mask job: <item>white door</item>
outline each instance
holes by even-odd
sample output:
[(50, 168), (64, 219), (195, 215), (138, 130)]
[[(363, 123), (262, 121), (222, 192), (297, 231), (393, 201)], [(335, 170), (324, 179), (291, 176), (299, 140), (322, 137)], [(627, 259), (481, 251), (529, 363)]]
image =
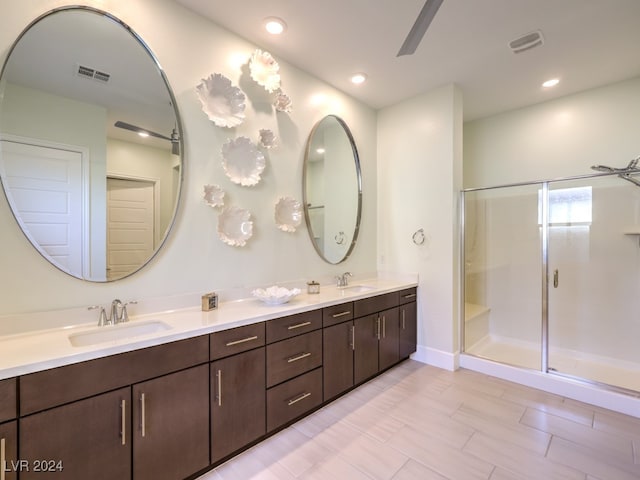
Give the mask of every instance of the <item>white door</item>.
[(53, 263), (63, 270), (79, 277), (83, 276), (83, 221), (82, 174), (83, 157), (80, 152), (28, 144), (6, 140), (0, 140), (0, 150), (4, 164), (3, 181), (11, 207), (21, 227), (34, 246)]
[(125, 276), (143, 265), (152, 256), (154, 249), (154, 183), (145, 181), (113, 178), (107, 178), (107, 281)]

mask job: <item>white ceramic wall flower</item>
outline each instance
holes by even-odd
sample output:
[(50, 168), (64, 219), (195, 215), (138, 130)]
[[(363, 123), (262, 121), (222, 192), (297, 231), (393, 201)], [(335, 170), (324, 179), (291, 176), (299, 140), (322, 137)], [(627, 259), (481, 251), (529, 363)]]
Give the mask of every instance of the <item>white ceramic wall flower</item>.
[(245, 95), (239, 88), (233, 85), (229, 79), (220, 74), (216, 73), (211, 75), (200, 83), (196, 88), (197, 94), (202, 106), (202, 110), (206, 113), (208, 117), (215, 125), (223, 127), (234, 127), (239, 125), (245, 120)]
[(297, 227), (300, 226), (302, 219), (302, 207), (300, 202), (291, 197), (281, 197), (275, 205), (275, 221), (277, 228), (283, 231), (292, 233), (296, 231)]
[(270, 93), (280, 89), (280, 84), (279, 65), (268, 52), (257, 49), (252, 55), (250, 59), (249, 66), (251, 78), (266, 89)]
[(266, 164), (265, 156), (249, 138), (243, 136), (227, 141), (222, 147), (222, 163), (225, 173), (232, 182), (244, 186), (254, 186), (260, 182), (262, 173)]
[(224, 206), (224, 200), (225, 192), (217, 185), (204, 185), (204, 198), (206, 203), (213, 208), (220, 207)]
[(277, 93), (277, 94), (273, 104), (276, 110), (281, 112), (288, 113), (292, 112), (292, 101), (290, 97), (280, 90)]
[(277, 139), (275, 135), (272, 130), (268, 129), (259, 129), (260, 141), (260, 145), (264, 148), (269, 149), (277, 146)]
[(237, 246), (241, 247), (246, 245), (247, 240), (251, 238), (253, 234), (253, 223), (251, 220), (251, 215), (248, 210), (235, 206), (230, 206), (224, 208), (218, 217), (218, 224), (217, 229), (219, 238), (225, 243), (231, 246)]

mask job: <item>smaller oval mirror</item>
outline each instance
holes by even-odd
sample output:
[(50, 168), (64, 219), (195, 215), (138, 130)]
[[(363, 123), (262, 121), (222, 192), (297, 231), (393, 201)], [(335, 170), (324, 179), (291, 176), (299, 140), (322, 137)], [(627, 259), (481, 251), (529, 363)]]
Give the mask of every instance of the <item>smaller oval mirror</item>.
[(303, 187), (305, 219), (311, 240), (318, 254), (328, 263), (337, 264), (346, 260), (355, 246), (360, 224), (362, 195), (360, 163), (354, 139), (346, 123), (340, 118), (334, 115), (328, 115), (318, 122), (311, 131), (307, 144), (303, 172)]

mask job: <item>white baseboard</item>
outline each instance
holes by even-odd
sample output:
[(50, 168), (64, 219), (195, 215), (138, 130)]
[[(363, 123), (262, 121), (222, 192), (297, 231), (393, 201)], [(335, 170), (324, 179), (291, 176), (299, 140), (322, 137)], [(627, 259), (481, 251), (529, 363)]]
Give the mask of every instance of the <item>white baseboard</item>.
[(451, 371), (454, 371), (459, 368), (459, 353), (454, 353), (446, 352), (428, 347), (418, 345), (415, 353), (411, 355), (411, 359), (433, 366)]

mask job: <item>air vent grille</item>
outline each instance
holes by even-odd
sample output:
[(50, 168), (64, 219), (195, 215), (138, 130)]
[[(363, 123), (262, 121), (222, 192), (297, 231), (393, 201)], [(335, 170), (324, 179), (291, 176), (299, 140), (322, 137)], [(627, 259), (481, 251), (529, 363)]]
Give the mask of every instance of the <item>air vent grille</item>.
[(93, 68), (82, 65), (77, 65), (77, 75), (83, 78), (92, 79), (105, 83), (109, 81), (110, 77), (110, 74), (105, 72), (100, 71)]
[(523, 35), (509, 42), (509, 46), (514, 53), (518, 54), (536, 47), (543, 45), (544, 39), (540, 30), (539, 30)]

